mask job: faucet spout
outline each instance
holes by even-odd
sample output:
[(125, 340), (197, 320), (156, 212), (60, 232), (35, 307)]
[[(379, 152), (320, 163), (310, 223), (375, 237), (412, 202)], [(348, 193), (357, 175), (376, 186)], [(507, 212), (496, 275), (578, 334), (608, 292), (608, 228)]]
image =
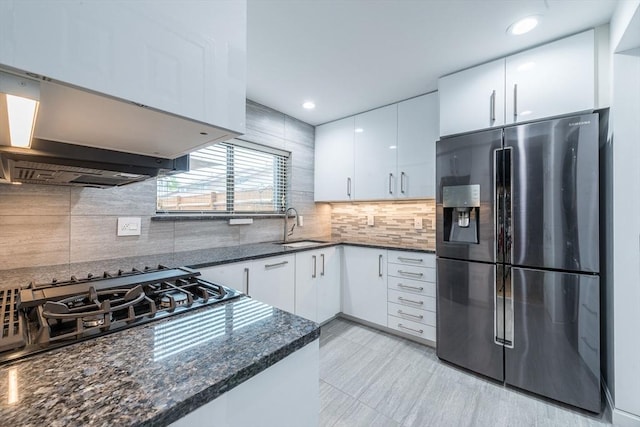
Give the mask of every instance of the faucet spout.
[[(298, 213), (296, 209), (292, 207), (289, 207), (289, 208), (285, 210), (284, 217), (284, 231), (283, 242), (286, 243), (287, 241), (287, 237), (293, 235), (293, 231), (298, 222)], [(289, 213), (289, 212), (293, 212), (294, 214), (294, 222), (289, 231), (288, 225)]]

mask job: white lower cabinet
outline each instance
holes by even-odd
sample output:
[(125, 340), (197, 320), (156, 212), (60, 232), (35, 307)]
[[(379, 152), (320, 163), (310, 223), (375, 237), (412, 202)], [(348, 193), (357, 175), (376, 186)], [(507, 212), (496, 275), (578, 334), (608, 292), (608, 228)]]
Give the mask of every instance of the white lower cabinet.
[(341, 291), (340, 274), (340, 253), (338, 247), (329, 247), (321, 249), (300, 252), (295, 254), (296, 271), (295, 276), (295, 314), (299, 315), (315, 322), (322, 323), (332, 318), (340, 312)]
[(387, 281), (386, 266), (387, 250), (346, 246), (343, 249), (343, 313), (382, 326), (387, 326)]
[(247, 294), (251, 297), (257, 300), (289, 312), (294, 314), (295, 306), (295, 254), (260, 259), (250, 262), (247, 280)]
[(434, 342), (436, 341), (436, 286), (435, 255), (415, 252), (389, 251), (388, 276), (388, 300), (387, 307), (388, 313), (387, 326), (398, 331)]
[(238, 290), (246, 294), (246, 283), (249, 272), (248, 268), (250, 263), (246, 261), (233, 263), (223, 264), (210, 267), (196, 269), (201, 273), (201, 278), (214, 283)]

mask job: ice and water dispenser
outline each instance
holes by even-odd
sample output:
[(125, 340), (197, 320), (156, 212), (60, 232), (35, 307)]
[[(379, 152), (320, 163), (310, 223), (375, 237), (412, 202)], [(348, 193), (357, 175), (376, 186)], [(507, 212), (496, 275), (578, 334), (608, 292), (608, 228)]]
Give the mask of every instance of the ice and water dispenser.
[(442, 190), (442, 201), (444, 213), (444, 241), (449, 242), (472, 243), (479, 243), (480, 184), (470, 185), (444, 186)]

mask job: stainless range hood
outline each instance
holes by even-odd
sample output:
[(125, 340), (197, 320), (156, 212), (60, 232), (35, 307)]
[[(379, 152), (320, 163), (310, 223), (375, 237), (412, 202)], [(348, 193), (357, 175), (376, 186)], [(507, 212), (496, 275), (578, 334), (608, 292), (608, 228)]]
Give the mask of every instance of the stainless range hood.
[(168, 159), (75, 145), (38, 139), (34, 139), (31, 144), (31, 148), (23, 148), (0, 146), (0, 182), (61, 185), (104, 188), (129, 184), (160, 176), (189, 170), (189, 156), (185, 155), (176, 159)]

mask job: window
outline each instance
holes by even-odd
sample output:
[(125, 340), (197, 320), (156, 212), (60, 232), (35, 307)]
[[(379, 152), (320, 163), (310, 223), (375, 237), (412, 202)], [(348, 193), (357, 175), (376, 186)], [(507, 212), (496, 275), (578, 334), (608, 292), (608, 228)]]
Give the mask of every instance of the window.
[(277, 214), (285, 212), (287, 199), (288, 153), (239, 140), (233, 140), (228, 142), (220, 143), (198, 150), (190, 154), (190, 171), (160, 178), (157, 182), (157, 211), (166, 213), (189, 212), (231, 214)]

